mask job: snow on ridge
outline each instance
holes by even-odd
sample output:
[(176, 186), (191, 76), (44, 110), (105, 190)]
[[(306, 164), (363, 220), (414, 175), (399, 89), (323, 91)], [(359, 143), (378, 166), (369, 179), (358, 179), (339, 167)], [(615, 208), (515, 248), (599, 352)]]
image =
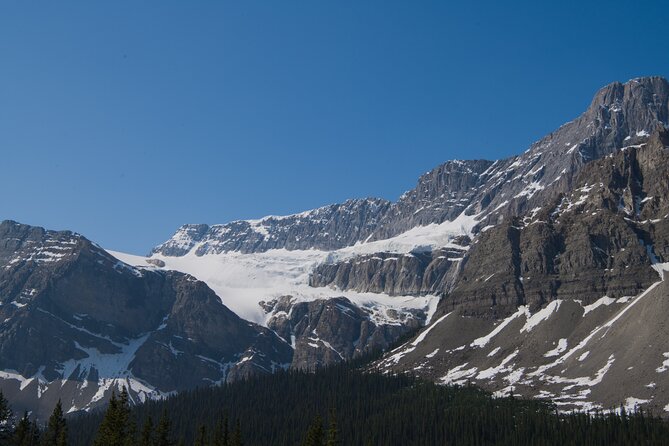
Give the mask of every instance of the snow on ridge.
[(370, 311), (370, 317), (377, 322), (396, 324), (400, 322), (391, 316), (391, 310), (424, 310), (428, 319), (434, 314), (438, 300), (437, 296), (390, 296), (386, 294), (364, 293), (337, 290), (329, 287), (317, 288), (310, 287), (308, 283), (310, 274), (316, 265), (326, 261), (330, 253), (316, 250), (292, 251), (281, 249), (258, 253), (244, 254), (237, 252), (231, 252), (198, 256), (192, 252), (180, 257), (172, 257), (155, 254), (150, 258), (109, 251), (112, 255), (128, 264), (153, 268), (157, 268), (148, 264), (146, 260), (155, 259), (165, 262), (163, 269), (174, 270), (189, 274), (206, 283), (221, 299), (224, 304), (242, 318), (266, 326), (269, 316), (258, 303), (289, 295), (293, 296), (296, 302), (310, 301), (338, 297), (345, 297), (358, 306)]
[(543, 321), (548, 319), (551, 315), (559, 310), (560, 306), (563, 301), (559, 299), (550, 302), (548, 305), (529, 317), (520, 332), (528, 332), (538, 325)]
[(568, 346), (567, 340), (566, 338), (562, 338), (558, 341), (558, 345), (553, 349), (545, 353), (543, 356), (548, 358), (549, 357), (557, 356), (566, 350)]
[(415, 227), (393, 238), (358, 244), (333, 251), (273, 249), (263, 252), (243, 254), (235, 251), (200, 255), (195, 254), (202, 242), (195, 243), (188, 253), (182, 256), (167, 256), (157, 253), (148, 258), (112, 251), (106, 251), (116, 258), (129, 265), (156, 269), (147, 260), (159, 260), (165, 263), (164, 269), (183, 272), (205, 282), (222, 299), (223, 303), (242, 318), (263, 325), (267, 324), (267, 316), (258, 303), (287, 295), (293, 296), (300, 302), (344, 296), (360, 307), (370, 310), (375, 321), (386, 323), (398, 323), (387, 315), (389, 309), (424, 310), (429, 318), (435, 313), (438, 296), (390, 296), (386, 294), (335, 290), (329, 287), (315, 288), (308, 286), (309, 276), (315, 267), (322, 263), (344, 261), (360, 255), (382, 252), (405, 254), (418, 251), (429, 251), (436, 248), (449, 247), (464, 250), (468, 248), (452, 243), (453, 238), (462, 235), (471, 235), (473, 227), (478, 223), (478, 215), (467, 215), (463, 212), (452, 221)]
[(616, 302), (618, 300), (607, 296), (603, 296), (603, 297), (599, 299), (593, 303), (589, 305), (584, 306), (584, 311), (583, 316), (592, 311), (603, 305), (606, 306), (610, 305)]
[(476, 339), (470, 343), (470, 347), (483, 347), (487, 345), (496, 335), (500, 333), (503, 329), (517, 318), (524, 315), (526, 316), (530, 313), (526, 306), (521, 306), (515, 313), (509, 316), (500, 322), (495, 328), (495, 329), (485, 336)]

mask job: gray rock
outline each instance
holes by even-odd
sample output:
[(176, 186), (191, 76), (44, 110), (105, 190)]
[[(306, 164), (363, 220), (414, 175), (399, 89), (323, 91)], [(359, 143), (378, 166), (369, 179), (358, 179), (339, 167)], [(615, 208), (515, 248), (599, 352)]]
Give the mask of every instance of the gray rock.
[(431, 252), (415, 252), (407, 254), (379, 253), (368, 255), (358, 256), (348, 260), (335, 263), (325, 263), (317, 266), (311, 274), (309, 284), (313, 287), (329, 286), (342, 290), (354, 290), (360, 292), (384, 293), (390, 295), (418, 295), (433, 294), (438, 295), (449, 292), (457, 276), (458, 266), (466, 251), (464, 246), (462, 249), (452, 248), (437, 249)]
[(155, 397), (171, 392), (248, 376), (257, 373), (269, 373), (280, 367), (287, 367), (292, 360), (292, 348), (271, 331), (241, 319), (222, 304), (219, 298), (202, 282), (182, 273), (126, 265), (80, 235), (69, 232), (54, 232), (9, 221), (0, 223), (0, 362), (1, 366), (0, 387), (16, 401), (15, 410), (31, 410), (41, 417), (49, 414), (55, 399), (62, 398), (65, 411), (94, 408), (105, 402), (113, 388), (127, 384), (133, 398)]
[(271, 216), (256, 221), (236, 221), (221, 225), (186, 225), (181, 227), (171, 239), (155, 248), (151, 253), (158, 253), (168, 256), (182, 256), (194, 248), (197, 255), (235, 251), (244, 253), (259, 252), (283, 248), (290, 250), (314, 248), (324, 250), (338, 249), (368, 238), (389, 207), (389, 202), (379, 199), (369, 199), (349, 200), (341, 204), (335, 204), (299, 214), (279, 217)]
[(661, 270), (659, 264), (669, 261), (667, 231), (669, 216), (669, 134), (661, 125), (645, 144), (629, 148), (587, 164), (577, 178), (574, 190), (524, 217), (511, 219), (480, 234), (474, 242), (453, 291), (442, 299), (431, 324), (414, 339), (384, 357), (374, 367), (383, 371), (407, 372), (443, 383), (463, 384), (470, 382), (496, 392), (551, 399), (562, 409), (612, 409), (624, 403), (630, 411), (635, 404), (663, 415), (669, 406), (669, 395), (666, 391), (669, 367), (666, 320), (668, 296), (667, 272)]
[(390, 316), (394, 323), (382, 322), (375, 318), (371, 310), (358, 307), (346, 298), (340, 297), (329, 299), (321, 299), (301, 303), (291, 296), (284, 296), (263, 304), (268, 314), (268, 327), (292, 345), (295, 348), (291, 368), (312, 370), (318, 367), (358, 357), (369, 352), (386, 349), (400, 337), (424, 324), (426, 315), (419, 311), (388, 315), (384, 315), (385, 321)]

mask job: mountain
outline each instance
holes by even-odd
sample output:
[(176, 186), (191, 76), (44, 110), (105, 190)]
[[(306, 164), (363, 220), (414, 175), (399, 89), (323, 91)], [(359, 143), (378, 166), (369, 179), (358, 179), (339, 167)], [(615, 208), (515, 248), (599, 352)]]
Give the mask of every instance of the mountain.
[(209, 226), (204, 224), (186, 225), (180, 228), (171, 239), (155, 248), (151, 253), (169, 256), (183, 256), (197, 246), (195, 251), (197, 255), (235, 251), (243, 253), (262, 252), (274, 249), (283, 249), (294, 250), (307, 249), (332, 250), (351, 245), (369, 237), (381, 218), (388, 210), (389, 202), (379, 199), (358, 199), (324, 207), (298, 214), (287, 216), (271, 216), (258, 220), (237, 221), (226, 224)]
[[(497, 161), (449, 161), (420, 177), (417, 186), (393, 203), (385, 203), (366, 219), (356, 214), (356, 221), (367, 221), (364, 231), (342, 234), (331, 228), (351, 227), (340, 220), (344, 214), (330, 214), (317, 210), (292, 216), (245, 222), (264, 240), (253, 248), (236, 248), (233, 242), (239, 235), (231, 224), (204, 237), (188, 235), (188, 226), (180, 229), (171, 240), (155, 249), (150, 257), (207, 281), (232, 308), (236, 304), (225, 300), (234, 279), (217, 264), (254, 258), (257, 265), (244, 275), (251, 284), (263, 281), (262, 292), (273, 296), (266, 301), (280, 301), (283, 294), (306, 303), (318, 298), (372, 295), (402, 312), (403, 299), (438, 296), (440, 305), (434, 316), (429, 308), (427, 320), (434, 321), (418, 337), (378, 365), (383, 370), (409, 370), (439, 381), (453, 369), (456, 378), (467, 365), (470, 351), (461, 340), (473, 336), (470, 342), (503, 325), (508, 317), (518, 321), (547, 313), (556, 306), (585, 314), (590, 304), (611, 311), (619, 305), (601, 305), (596, 302), (631, 302), (659, 280), (653, 265), (664, 262), (664, 227), (657, 222), (646, 228), (639, 222), (661, 220), (667, 190), (661, 189), (668, 167), (661, 163), (665, 133), (663, 129), (669, 124), (669, 83), (661, 77), (648, 77), (613, 83), (597, 92), (585, 113), (536, 142), (521, 155)], [(273, 219), (297, 228), (317, 224), (328, 225), (328, 236), (340, 241), (324, 254), (321, 239), (295, 235), (299, 241), (274, 234)], [(290, 283), (266, 275), (268, 264), (262, 261), (280, 254), (283, 265), (291, 264), (301, 272), (291, 276)], [(538, 367), (545, 360), (544, 353), (575, 343), (561, 327), (562, 338), (550, 339), (551, 347), (528, 362)], [(586, 335), (606, 320), (586, 318), (577, 336)], [(617, 400), (592, 398), (592, 405), (616, 404), (631, 396), (616, 393)], [(490, 380), (494, 390), (517, 388), (506, 381)], [(603, 194), (586, 211), (591, 191)], [(177, 254), (164, 249), (170, 244), (187, 247)], [(652, 151), (654, 161), (649, 163), (626, 157), (648, 157)], [(516, 336), (530, 343), (530, 329)], [(266, 317), (271, 310), (254, 320), (268, 326)], [(281, 327), (278, 331), (293, 336), (292, 328)], [(466, 325), (444, 323), (457, 319)], [(333, 215), (332, 220), (323, 220), (322, 215)], [(660, 206), (650, 217), (651, 206)], [(361, 299), (350, 299), (359, 306)], [(291, 307), (282, 307), (288, 315)]]
[(374, 364), (382, 372), (404, 371), (444, 383), (472, 381), (498, 392), (555, 398), (564, 409), (643, 404), (669, 410), (662, 386), (669, 348), (662, 342), (666, 264), (669, 260), (667, 128), (669, 124), (669, 84), (664, 78), (649, 77), (609, 85), (600, 90), (582, 115), (533, 144), (524, 154), (501, 160), (449, 161), (420, 177), (417, 186), (393, 202), (372, 198), (352, 200), (289, 216), (275, 216), (217, 225), (188, 224), (145, 257), (105, 250), (75, 233), (49, 231), (8, 221), (0, 223), (0, 388), (14, 401), (43, 415), (60, 396), (69, 411), (86, 410), (104, 403), (112, 388), (127, 385), (134, 400), (160, 397), (180, 390), (228, 381), (285, 368), (308, 369), (358, 357), (377, 349), (387, 349), (396, 341), (425, 326), (418, 335)]
[(261, 252), (273, 249), (302, 250), (309, 249), (334, 250), (364, 242), (392, 238), (417, 227), (453, 221), (462, 214), (476, 216), (481, 228), (510, 216), (524, 215), (560, 194), (570, 191), (581, 168), (587, 163), (615, 152), (623, 147), (643, 142), (658, 125), (669, 123), (669, 81), (660, 77), (645, 77), (631, 80), (623, 84), (616, 81), (597, 92), (587, 110), (581, 115), (535, 143), (521, 155), (499, 160), (449, 161), (422, 176), (414, 189), (405, 193), (394, 204), (380, 199), (353, 200), (294, 215), (281, 217), (270, 216), (259, 220), (238, 221), (222, 225), (186, 225), (180, 228), (171, 239), (155, 248), (151, 253), (172, 256), (185, 255), (195, 247), (198, 255), (236, 251), (244, 253)]
[(661, 126), (646, 143), (634, 145), (586, 165), (582, 170), (572, 192), (561, 196), (524, 218), (515, 218), (488, 230), (479, 237), (468, 254), (456, 285), (440, 302), (435, 321), (414, 339), (391, 353), (376, 365), (382, 371), (408, 371), (444, 383), (474, 383), (499, 393), (551, 399), (563, 409), (607, 409), (623, 404), (629, 409), (639, 406), (661, 414), (669, 411), (669, 343), (669, 329), (665, 323), (669, 307), (669, 218), (669, 132)]
[(0, 225), (0, 354), (2, 361), (0, 388), (15, 404), (15, 410), (30, 409), (40, 416), (48, 415), (57, 399), (62, 398), (65, 410), (71, 412), (96, 407), (105, 401), (112, 389), (127, 386), (134, 401), (157, 397), (181, 390), (234, 379), (287, 366), (292, 355), (291, 348), (271, 331), (241, 319), (222, 304), (219, 298), (202, 282), (182, 273), (146, 268), (136, 268), (121, 262), (87, 239), (73, 232), (54, 232), (5, 220)]

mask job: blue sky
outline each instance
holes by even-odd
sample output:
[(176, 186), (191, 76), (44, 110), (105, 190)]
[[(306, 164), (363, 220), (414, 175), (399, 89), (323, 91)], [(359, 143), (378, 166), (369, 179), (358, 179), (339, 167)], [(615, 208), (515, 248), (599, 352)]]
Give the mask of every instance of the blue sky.
[(272, 214), (292, 213), (354, 197), (375, 196), (394, 199), (413, 186), (420, 174), (451, 158), (499, 158), (523, 152), (529, 144), (584, 111), (595, 91), (609, 82), (647, 75), (669, 76), (667, 41), (668, 9), (663, 1), (513, 2), (310, 1), (191, 1), (35, 2), (9, 1), (0, 3), (0, 153), (2, 158), (0, 217), (51, 228), (75, 230), (111, 249), (144, 254), (184, 223), (217, 223)]

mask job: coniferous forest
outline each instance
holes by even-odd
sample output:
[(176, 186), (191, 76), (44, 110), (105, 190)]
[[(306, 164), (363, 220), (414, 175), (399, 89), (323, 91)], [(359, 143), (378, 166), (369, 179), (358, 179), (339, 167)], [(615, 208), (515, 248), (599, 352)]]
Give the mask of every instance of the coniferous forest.
[(659, 445), (669, 444), (669, 424), (658, 417), (642, 412), (612, 414), (560, 414), (550, 402), (511, 397), (497, 398), (475, 387), (450, 387), (437, 385), (407, 376), (389, 376), (362, 372), (356, 363), (335, 366), (312, 373), (289, 371), (213, 388), (204, 388), (182, 393), (161, 401), (152, 401), (132, 407), (124, 390), (115, 395), (105, 410), (65, 419), (59, 404), (44, 427), (31, 422), (27, 415), (15, 420), (5, 398), (0, 398), (0, 441), (1, 445), (34, 446), (40, 445), (99, 446), (242, 446), (292, 445), (296, 446), (369, 445)]

